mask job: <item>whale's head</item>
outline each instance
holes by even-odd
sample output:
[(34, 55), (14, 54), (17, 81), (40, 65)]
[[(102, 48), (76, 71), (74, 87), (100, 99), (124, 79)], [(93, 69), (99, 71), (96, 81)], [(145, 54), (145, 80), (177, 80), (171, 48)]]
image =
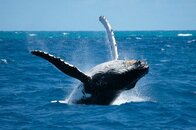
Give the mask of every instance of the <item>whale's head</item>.
[(125, 64), (125, 66), (123, 66), (127, 69), (123, 72), (125, 73), (129, 73), (127, 74), (131, 73), (132, 74), (134, 72), (136, 72), (138, 76), (141, 75), (146, 75), (144, 74), (148, 73), (149, 67), (147, 63), (147, 62), (140, 60), (128, 60), (124, 62)]
[[(90, 82), (84, 83), (85, 88), (85, 92), (89, 93), (96, 96), (97, 101), (98, 101), (102, 102), (96, 104), (109, 104), (116, 99), (121, 92), (125, 90), (128, 90), (134, 88), (138, 80), (148, 73), (149, 67), (147, 63), (143, 61), (137, 60), (115, 60), (107, 62), (98, 65), (89, 70), (87, 74), (91, 77), (91, 80), (88, 81)], [(107, 98), (104, 96), (107, 95)]]
[(103, 87), (99, 87), (101, 88), (106, 88), (114, 90), (127, 90), (133, 88), (138, 80), (148, 73), (149, 67), (147, 63), (143, 61), (139, 60), (115, 60), (107, 62), (106, 62), (95, 67), (91, 70), (89, 71), (92, 77), (93, 84), (94, 83), (98, 85)]
[(124, 71), (122, 71), (121, 76), (123, 79), (123, 81), (121, 81), (126, 83), (124, 84), (128, 84), (128, 85), (128, 87), (126, 88), (124, 89), (130, 89), (135, 86), (131, 86), (133, 87), (130, 86), (129, 85), (131, 84), (136, 84), (136, 82), (146, 74), (147, 74), (149, 70), (149, 66), (145, 61), (137, 60), (129, 60), (124, 62), (125, 64), (124, 68), (125, 67)]
[(113, 81), (115, 82), (111, 83), (115, 86), (116, 89), (121, 91), (122, 90), (128, 90), (135, 87), (135, 85), (139, 79), (141, 79), (144, 75), (148, 73), (149, 69), (149, 65), (144, 61), (138, 60), (124, 60), (126, 61), (121, 61), (117, 62), (117, 67), (113, 70), (111, 70), (111, 72), (113, 71)]

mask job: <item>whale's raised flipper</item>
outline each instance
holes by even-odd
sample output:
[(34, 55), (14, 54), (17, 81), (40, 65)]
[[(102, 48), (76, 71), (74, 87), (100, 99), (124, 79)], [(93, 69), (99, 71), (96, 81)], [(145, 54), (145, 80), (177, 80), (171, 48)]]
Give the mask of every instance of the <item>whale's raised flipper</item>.
[(106, 18), (105, 16), (101, 16), (100, 15), (99, 20), (103, 25), (105, 28), (107, 32), (109, 41), (111, 46), (111, 50), (113, 55), (114, 60), (118, 60), (119, 56), (118, 55), (117, 45), (114, 35), (114, 33), (110, 24)]
[(74, 66), (64, 61), (64, 60), (47, 53), (42, 51), (35, 50), (30, 52), (32, 53), (32, 54), (40, 57), (45, 59), (54, 65), (60, 70), (64, 73), (70, 76), (80, 80), (81, 82), (86, 83), (91, 79), (91, 78), (82, 72)]

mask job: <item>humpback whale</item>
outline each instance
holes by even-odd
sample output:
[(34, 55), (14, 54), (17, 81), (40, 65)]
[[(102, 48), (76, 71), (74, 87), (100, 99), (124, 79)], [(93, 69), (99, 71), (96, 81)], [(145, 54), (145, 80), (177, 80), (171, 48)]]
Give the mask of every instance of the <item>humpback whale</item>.
[(117, 46), (115, 41), (114, 34), (109, 23), (104, 16), (100, 16), (99, 20), (101, 21), (105, 28), (106, 28), (113, 53), (113, 60), (99, 64), (94, 67), (87, 72), (85, 73), (80, 70), (76, 67), (66, 62), (62, 59), (58, 57), (56, 57), (46, 52), (37, 50), (31, 51), (32, 54), (40, 57), (50, 62), (51, 63), (61, 71), (67, 75), (71, 77), (75, 78), (81, 81), (81, 84), (73, 91), (68, 100), (69, 105), (70, 104), (86, 104), (107, 105), (112, 104), (115, 99), (119, 96), (121, 92), (134, 88), (138, 80), (148, 73), (149, 67), (147, 63), (143, 61), (139, 60), (119, 60), (118, 57)]

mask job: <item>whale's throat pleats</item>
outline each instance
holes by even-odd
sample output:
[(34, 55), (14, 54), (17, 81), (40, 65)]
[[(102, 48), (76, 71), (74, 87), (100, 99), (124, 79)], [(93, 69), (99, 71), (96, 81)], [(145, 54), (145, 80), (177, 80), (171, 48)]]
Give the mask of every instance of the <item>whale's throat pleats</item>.
[(84, 83), (88, 83), (91, 79), (91, 77), (90, 77), (79, 70), (79, 69), (72, 65), (64, 61), (64, 60), (47, 53), (42, 51), (35, 50), (35, 51), (30, 52), (32, 53), (32, 54), (40, 57), (50, 62), (51, 63), (64, 73), (79, 80)]

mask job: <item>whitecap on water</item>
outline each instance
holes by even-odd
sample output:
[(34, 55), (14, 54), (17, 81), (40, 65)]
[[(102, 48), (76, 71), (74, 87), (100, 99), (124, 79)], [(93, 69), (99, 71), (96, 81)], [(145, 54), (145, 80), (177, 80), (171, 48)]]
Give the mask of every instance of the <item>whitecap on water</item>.
[(186, 33), (187, 34), (179, 33), (181, 34), (177, 34), (177, 36), (182, 36), (183, 37), (188, 36), (192, 36), (192, 34)]
[(31, 33), (32, 34), (27, 34), (32, 37), (37, 36), (37, 34)]
[(168, 44), (168, 45), (165, 46), (168, 48), (170, 48), (172, 46)]
[(69, 34), (65, 32), (61, 33), (64, 35), (68, 35)]
[(69, 103), (65, 100), (54, 100), (50, 102), (53, 103), (58, 103), (67, 104)]
[(0, 63), (8, 64), (6, 63), (8, 63), (6, 59), (0, 59)]
[(166, 49), (162, 48), (161, 47), (161, 51), (164, 51)]
[(139, 37), (134, 38), (137, 40), (141, 40), (143, 38)]
[(187, 41), (187, 43), (192, 43), (196, 42), (196, 39), (192, 40)]

